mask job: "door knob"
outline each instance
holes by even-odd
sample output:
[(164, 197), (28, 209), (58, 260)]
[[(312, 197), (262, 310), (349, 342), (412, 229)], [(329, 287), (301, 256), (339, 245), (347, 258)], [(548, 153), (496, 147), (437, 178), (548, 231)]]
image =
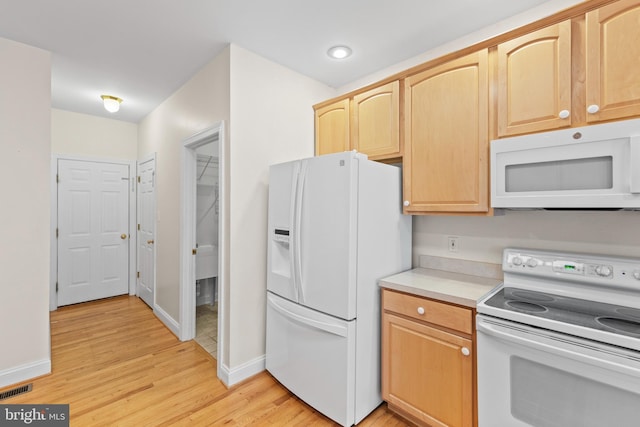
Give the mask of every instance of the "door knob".
[(148, 239), (147, 244), (154, 244), (154, 240), (149, 240)]
[(124, 240), (127, 238), (127, 234), (123, 233), (123, 235), (122, 233), (120, 237), (123, 241)]

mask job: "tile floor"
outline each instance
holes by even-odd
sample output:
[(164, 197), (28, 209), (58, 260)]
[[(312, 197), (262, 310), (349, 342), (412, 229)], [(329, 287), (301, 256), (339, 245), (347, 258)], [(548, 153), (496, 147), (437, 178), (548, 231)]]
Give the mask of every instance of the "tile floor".
[(216, 359), (217, 359), (217, 337), (218, 315), (218, 305), (217, 302), (212, 305), (207, 304), (196, 306), (196, 334), (195, 341)]

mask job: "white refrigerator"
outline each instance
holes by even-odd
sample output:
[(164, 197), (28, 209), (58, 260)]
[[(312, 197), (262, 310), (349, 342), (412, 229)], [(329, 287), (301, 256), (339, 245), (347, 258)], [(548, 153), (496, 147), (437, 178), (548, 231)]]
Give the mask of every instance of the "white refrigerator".
[(357, 424), (382, 402), (380, 388), (380, 295), (378, 279), (411, 268), (411, 217), (402, 215), (401, 200), (401, 168), (368, 160), (366, 156), (355, 151), (320, 156), (271, 166), (269, 180), (268, 251), (266, 341), (266, 369), (281, 383), (310, 406), (343, 426)]

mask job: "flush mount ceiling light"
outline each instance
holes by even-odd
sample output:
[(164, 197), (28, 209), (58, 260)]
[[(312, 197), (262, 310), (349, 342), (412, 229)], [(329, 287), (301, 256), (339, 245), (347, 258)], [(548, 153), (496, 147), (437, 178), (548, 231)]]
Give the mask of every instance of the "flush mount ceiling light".
[(352, 54), (352, 50), (348, 46), (340, 45), (338, 46), (334, 46), (330, 48), (327, 52), (327, 55), (332, 58), (337, 59), (344, 59), (348, 57)]
[(104, 104), (104, 108), (111, 113), (114, 113), (118, 111), (120, 107), (120, 103), (122, 102), (122, 99), (109, 95), (100, 95), (103, 100)]

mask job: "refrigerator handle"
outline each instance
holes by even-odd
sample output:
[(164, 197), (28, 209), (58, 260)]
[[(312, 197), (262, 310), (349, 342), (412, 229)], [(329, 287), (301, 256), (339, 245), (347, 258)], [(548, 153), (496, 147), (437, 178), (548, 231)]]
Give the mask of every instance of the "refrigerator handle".
[(344, 326), (325, 322), (309, 318), (286, 309), (270, 296), (269, 297), (269, 303), (273, 309), (277, 311), (284, 316), (302, 325), (316, 329), (342, 337), (347, 337), (348, 333), (348, 328)]
[(302, 210), (305, 182), (308, 162), (303, 160), (301, 164), (299, 179), (296, 198), (296, 209), (294, 222), (295, 222), (294, 246), (295, 282), (297, 287), (298, 297), (298, 301), (302, 304), (304, 301), (304, 295), (302, 283), (302, 272), (301, 249), (301, 239), (302, 229), (301, 225), (302, 221)]
[(291, 187), (292, 201), (290, 209), (291, 226), (291, 236), (289, 250), (290, 270), (291, 284), (296, 302), (299, 299), (298, 288), (296, 276), (296, 249), (297, 247), (295, 237), (297, 234), (296, 222), (298, 206), (298, 187), (300, 171), (299, 162), (296, 162), (294, 166), (292, 183)]

